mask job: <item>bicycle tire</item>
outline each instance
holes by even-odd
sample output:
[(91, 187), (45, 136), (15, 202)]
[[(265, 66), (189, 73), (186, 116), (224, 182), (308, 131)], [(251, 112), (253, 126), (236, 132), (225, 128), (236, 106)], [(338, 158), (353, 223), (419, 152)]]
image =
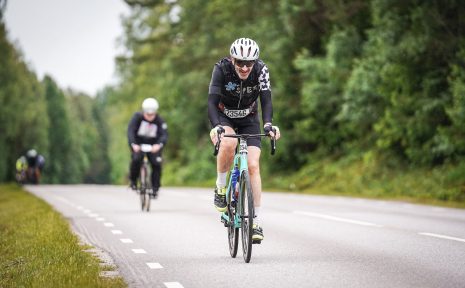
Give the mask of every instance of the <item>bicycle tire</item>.
[(145, 180), (146, 192), (145, 194), (146, 198), (145, 203), (146, 201), (146, 207), (145, 205), (146, 212), (149, 212), (150, 210), (151, 199), (149, 191), (150, 193), (150, 190), (153, 194), (153, 188), (152, 188), (150, 176), (148, 172), (149, 172), (146, 161), (144, 164), (144, 165), (146, 173), (145, 174)]
[(151, 199), (149, 193), (145, 193), (145, 209), (148, 213), (150, 210)]
[(145, 176), (147, 173), (145, 165), (144, 164), (141, 168), (140, 173), (140, 196), (141, 206), (141, 210), (144, 211), (146, 204), (146, 196), (145, 198), (146, 192), (146, 184), (145, 182), (146, 178)]
[(228, 210), (229, 220), (227, 229), (228, 231), (228, 242), (230, 254), (232, 258), (235, 258), (237, 254), (238, 249), (239, 235), (239, 228), (236, 228), (235, 225), (236, 211), (237, 213), (236, 208), (232, 206), (232, 202), (231, 201), (232, 199), (233, 187), (231, 187), (231, 191), (229, 191), (228, 202)]
[(242, 245), (244, 261), (249, 264), (251, 258), (252, 252), (252, 245), (253, 223), (254, 210), (253, 199), (253, 195), (249, 177), (248, 171), (244, 171), (241, 176), (240, 181), (240, 207), (241, 223)]

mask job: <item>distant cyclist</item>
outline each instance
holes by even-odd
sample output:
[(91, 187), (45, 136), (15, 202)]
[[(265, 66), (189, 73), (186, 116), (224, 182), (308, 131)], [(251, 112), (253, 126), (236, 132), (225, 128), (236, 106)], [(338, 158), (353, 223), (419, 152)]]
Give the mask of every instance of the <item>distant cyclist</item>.
[(31, 149), (27, 151), (26, 155), (27, 169), (27, 174), (26, 172), (28, 182), (36, 184), (40, 183), (41, 173), (45, 165), (45, 159), (42, 155), (38, 154), (36, 150), (35, 149)]
[[(270, 79), (268, 67), (259, 58), (259, 48), (256, 42), (247, 38), (241, 38), (234, 41), (230, 48), (230, 56), (220, 60), (214, 67), (209, 88), (208, 113), (212, 128), (210, 134), (212, 142), (216, 145), (218, 133), (234, 134), (236, 128), (239, 134), (257, 134), (261, 132), (258, 110), (258, 98), (260, 101), (264, 132), (279, 139), (280, 135), (278, 127), (272, 125), (273, 110), (272, 105)], [(261, 181), (259, 163), (261, 148), (261, 142), (259, 138), (249, 138), (247, 142), (248, 146), (248, 165), (253, 193), (255, 209), (255, 216), (252, 240), (263, 240), (263, 229), (258, 225), (261, 205)], [(231, 165), (237, 143), (237, 139), (223, 138), (217, 158), (217, 177), (214, 198), (214, 204), (217, 210), (221, 212), (226, 211), (226, 178), (227, 172)]]
[(135, 190), (137, 189), (137, 179), (139, 176), (144, 154), (141, 150), (141, 144), (153, 144), (151, 153), (147, 153), (148, 159), (152, 167), (152, 173), (151, 177), (154, 196), (158, 196), (158, 191), (160, 187), (161, 172), (162, 168), (162, 149), (166, 143), (168, 138), (167, 125), (157, 112), (159, 107), (158, 101), (153, 98), (146, 98), (142, 104), (142, 112), (136, 112), (133, 116), (128, 126), (127, 134), (128, 138), (128, 142), (132, 153), (130, 168), (130, 187)]
[(23, 184), (25, 183), (27, 179), (26, 180), (27, 166), (28, 168), (26, 157), (24, 156), (22, 156), (18, 158), (16, 162), (16, 180), (19, 184)]

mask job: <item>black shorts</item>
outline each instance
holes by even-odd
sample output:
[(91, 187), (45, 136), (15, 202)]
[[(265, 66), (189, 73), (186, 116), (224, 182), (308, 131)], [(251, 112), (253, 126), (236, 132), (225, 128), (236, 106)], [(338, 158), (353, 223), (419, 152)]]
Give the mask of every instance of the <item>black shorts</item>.
[[(247, 116), (243, 118), (230, 118), (223, 114), (224, 113), (219, 113), (219, 119), (222, 126), (228, 126), (234, 129), (237, 129), (237, 134), (260, 134), (261, 132), (260, 125), (260, 121), (257, 113)], [(247, 145), (256, 147), (261, 148), (261, 138), (248, 138), (247, 141)]]

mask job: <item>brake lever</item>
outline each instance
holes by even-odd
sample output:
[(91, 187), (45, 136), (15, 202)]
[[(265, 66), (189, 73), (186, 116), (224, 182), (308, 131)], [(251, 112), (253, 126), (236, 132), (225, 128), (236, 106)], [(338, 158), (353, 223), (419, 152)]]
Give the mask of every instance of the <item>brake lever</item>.
[(218, 138), (216, 145), (215, 143), (215, 148), (213, 154), (215, 156), (219, 155), (218, 154), (221, 141), (220, 134), (217, 134), (217, 140)]

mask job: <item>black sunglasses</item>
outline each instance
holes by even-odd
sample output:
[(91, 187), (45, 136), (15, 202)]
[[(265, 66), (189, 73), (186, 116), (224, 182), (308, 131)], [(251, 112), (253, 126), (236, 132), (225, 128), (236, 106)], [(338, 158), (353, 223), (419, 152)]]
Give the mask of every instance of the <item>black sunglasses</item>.
[(255, 62), (255, 60), (237, 60), (236, 58), (235, 63), (235, 65), (239, 67), (243, 67), (244, 65), (249, 68), (253, 66)]

